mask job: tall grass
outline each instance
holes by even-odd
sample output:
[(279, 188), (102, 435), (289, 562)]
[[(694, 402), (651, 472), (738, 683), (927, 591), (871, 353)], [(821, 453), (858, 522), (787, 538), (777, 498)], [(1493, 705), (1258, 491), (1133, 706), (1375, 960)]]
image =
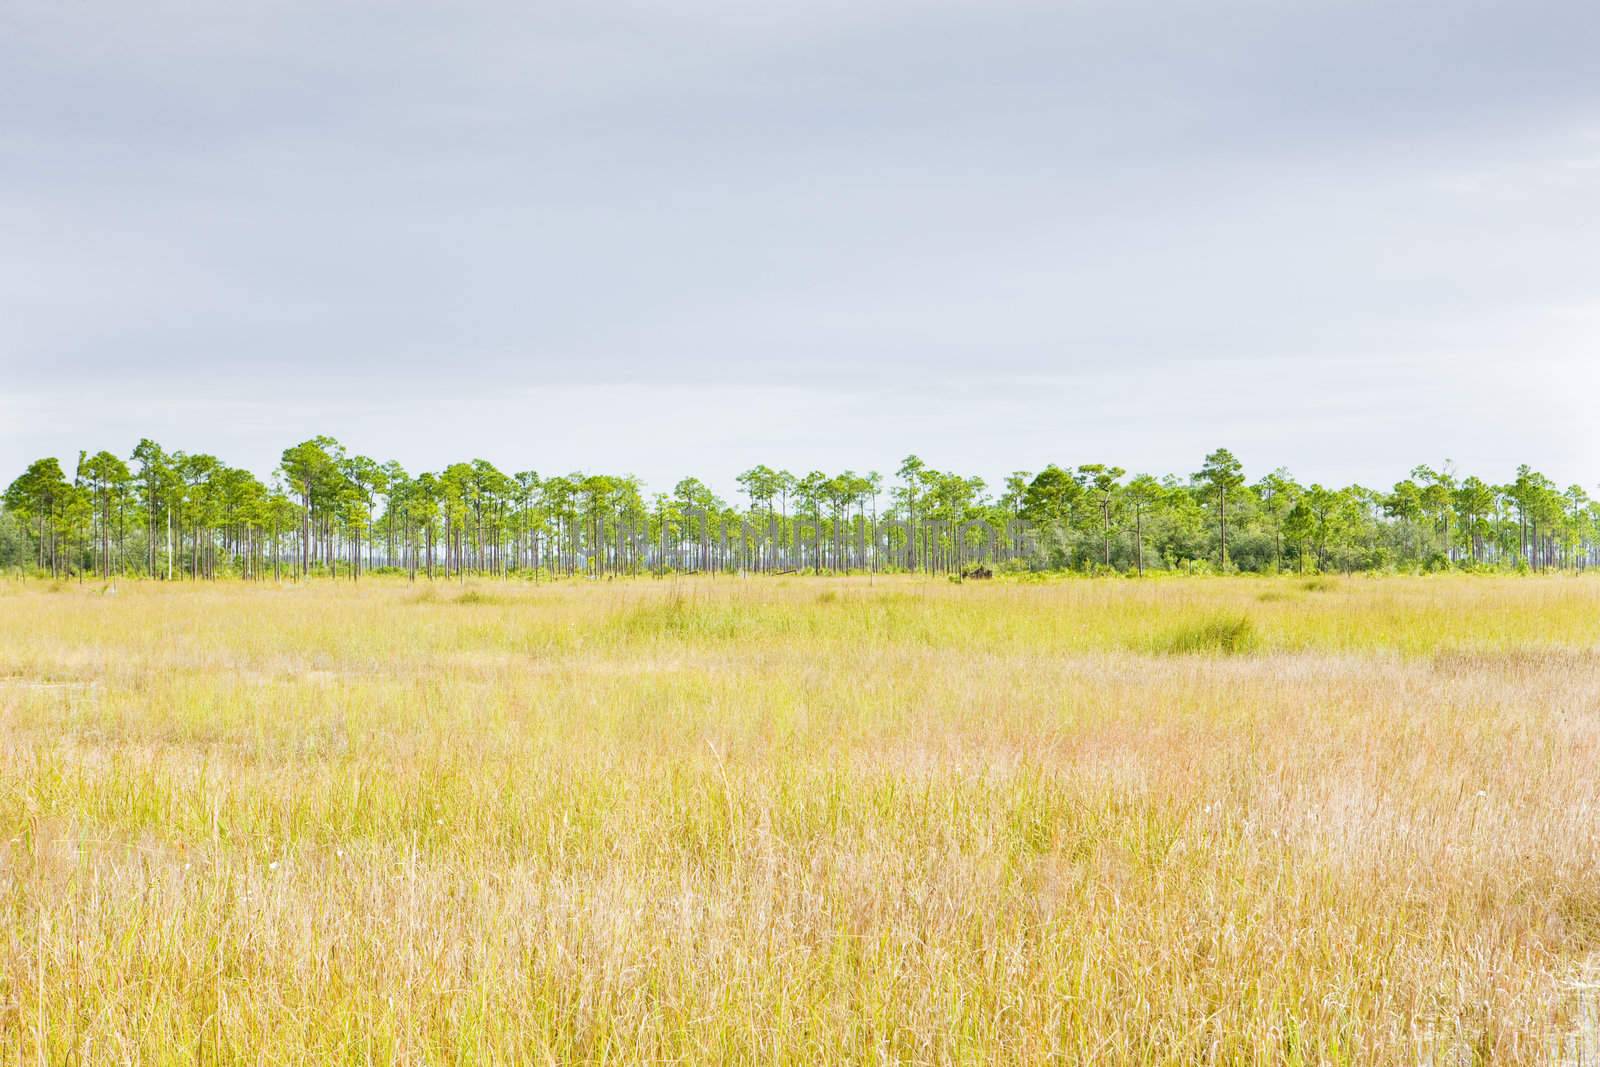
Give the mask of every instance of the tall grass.
[(1600, 950), (1600, 582), (1566, 579), (1348, 579), (1314, 591), (1289, 578), (1035, 583), (724, 579), (420, 588), (395, 581), (274, 587), (122, 585), (114, 598), (85, 588), (0, 583), (0, 1063), (448, 1063), (653, 1062), (1553, 1063), (1585, 1007), (1571, 984)]
[(1257, 647), (1258, 639), (1254, 625), (1249, 615), (1229, 615), (1214, 616), (1182, 625), (1163, 638), (1158, 647), (1173, 653), (1210, 653), (1231, 655), (1245, 653)]

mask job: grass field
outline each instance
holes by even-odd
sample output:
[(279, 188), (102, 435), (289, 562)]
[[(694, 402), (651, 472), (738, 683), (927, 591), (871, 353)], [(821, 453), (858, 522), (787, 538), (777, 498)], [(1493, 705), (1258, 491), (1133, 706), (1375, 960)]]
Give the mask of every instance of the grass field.
[(475, 585), (93, 586), (0, 582), (0, 1063), (839, 1063), (1580, 1063), (1600, 922), (1600, 580), (1459, 578), (1082, 580), (1036, 583), (792, 578)]

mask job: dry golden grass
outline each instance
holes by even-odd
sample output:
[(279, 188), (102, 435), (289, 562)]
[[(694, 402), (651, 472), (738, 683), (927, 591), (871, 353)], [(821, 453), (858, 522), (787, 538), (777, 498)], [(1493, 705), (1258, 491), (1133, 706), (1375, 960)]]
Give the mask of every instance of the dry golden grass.
[(1008, 583), (728, 578), (576, 584), (216, 586), (0, 584), (0, 1063), (962, 1062), (967, 1063), (1560, 1063), (1586, 1008), (1575, 983), (1600, 943), (1600, 581), (1572, 579), (1121, 580)]

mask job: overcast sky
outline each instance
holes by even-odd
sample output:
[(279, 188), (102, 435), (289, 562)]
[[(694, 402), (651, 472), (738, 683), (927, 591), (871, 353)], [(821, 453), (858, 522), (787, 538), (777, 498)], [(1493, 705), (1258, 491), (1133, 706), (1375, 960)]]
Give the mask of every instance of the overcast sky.
[(417, 471), (480, 455), (508, 469), (633, 471), (659, 488), (692, 471), (726, 490), (748, 465), (892, 470), (904, 453), (995, 480), (1012, 469), (1108, 460), (1136, 470), (1191, 472), (1213, 446), (1231, 446), (1253, 475), (1282, 462), (1301, 478), (1386, 486), (1424, 460), (1500, 478), (1529, 461), (1562, 482), (1600, 483), (1600, 5), (1588, 0), (1478, 2), (847, 0), (532, 3), (0, 1), (0, 485), (36, 455), (130, 449), (141, 435), (269, 473), (283, 447), (320, 432)]

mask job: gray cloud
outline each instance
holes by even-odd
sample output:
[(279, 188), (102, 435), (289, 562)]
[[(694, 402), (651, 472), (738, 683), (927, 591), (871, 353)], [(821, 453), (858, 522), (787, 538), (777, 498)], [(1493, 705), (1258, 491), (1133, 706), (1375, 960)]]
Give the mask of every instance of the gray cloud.
[[(1383, 481), (1420, 458), (1542, 463), (1558, 478), (1594, 477), (1600, 452), (1574, 397), (1591, 388), (1600, 254), (1600, 81), (1592, 77), (1600, 8), (1573, 0), (1510, 4), (897, 2), (752, 5), (701, 2), (570, 5), (320, 4), (9, 4), (0, 21), (0, 366), (6, 382), (0, 476), (39, 452), (128, 443), (158, 423), (172, 441), (265, 465), (293, 433), (327, 431), (426, 464), (473, 452), (519, 466), (622, 465), (662, 481), (691, 466), (724, 477), (748, 462), (888, 464), (908, 447), (996, 476), (1012, 466), (1101, 457), (1178, 470), (1221, 441), (1312, 476)], [(825, 443), (779, 429), (821, 412), (838, 437)], [(663, 446), (662, 412), (703, 435)]]

